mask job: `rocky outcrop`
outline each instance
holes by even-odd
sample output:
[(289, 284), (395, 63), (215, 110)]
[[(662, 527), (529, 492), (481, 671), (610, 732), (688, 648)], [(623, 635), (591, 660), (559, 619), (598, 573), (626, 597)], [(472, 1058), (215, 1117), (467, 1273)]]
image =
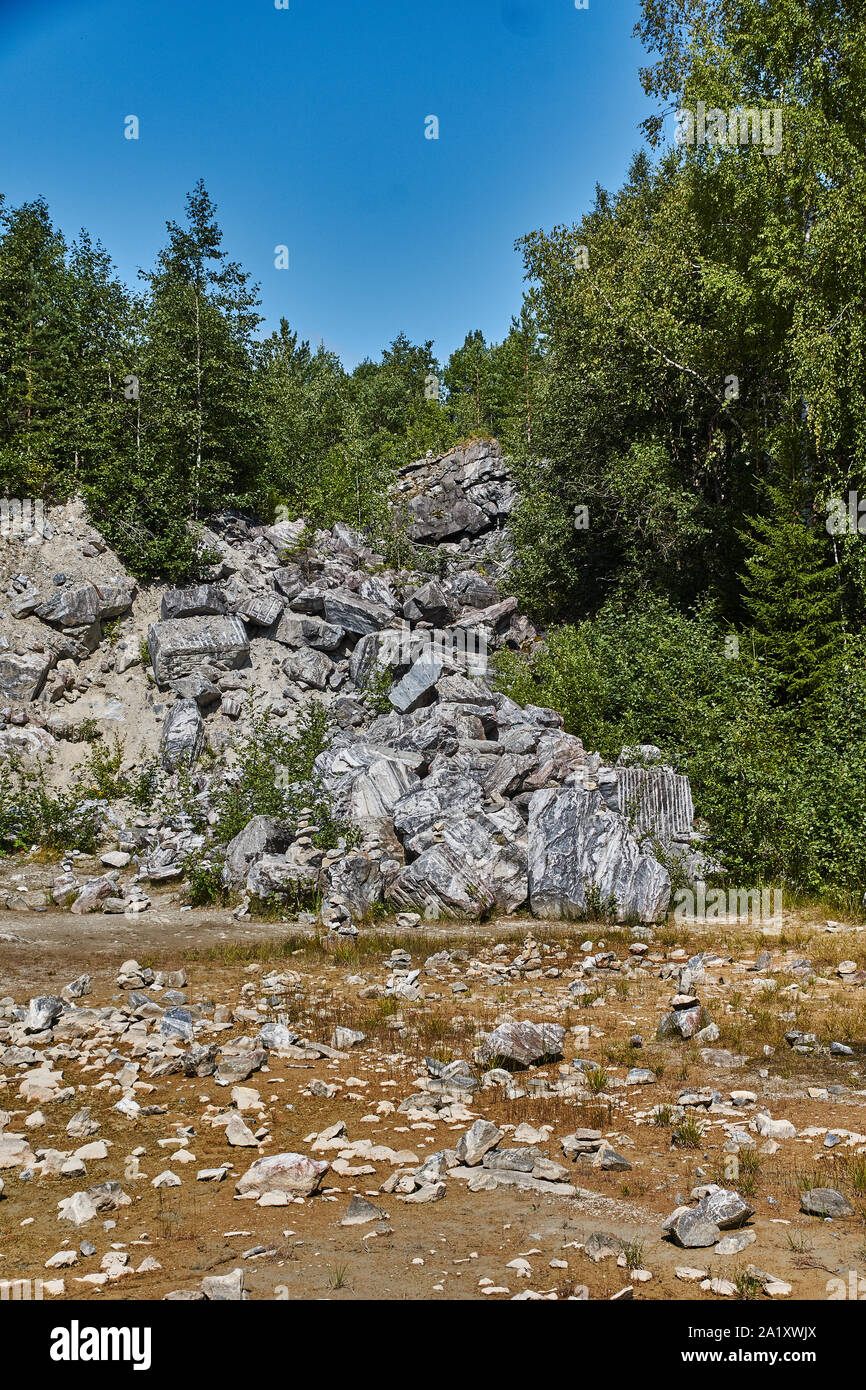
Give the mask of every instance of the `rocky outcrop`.
[[(660, 762), (652, 746), (626, 750), (614, 767), (586, 749), (553, 709), (519, 705), (494, 688), (488, 660), (499, 649), (531, 651), (540, 638), (508, 592), (508, 519), (516, 492), (496, 441), (476, 440), (443, 456), (428, 456), (400, 470), (394, 493), (394, 524), (405, 523), (414, 558), (403, 568), (390, 568), (364, 537), (343, 523), (312, 533), (299, 518), (261, 527), (234, 513), (213, 519), (203, 541), (211, 566), (202, 584), (140, 594), (74, 507), (46, 523), (42, 558), (32, 577), (15, 570), (6, 586), (14, 644), (0, 638), (0, 695), (16, 707), (0, 711), (0, 754), (74, 741), (88, 720), (157, 751), (164, 770), (195, 769), (196, 807), (165, 825), (134, 826), (113, 813), (119, 850), (133, 857), (136, 883), (103, 891), (76, 882), (72, 860), (53, 889), (64, 902), (80, 895), (81, 910), (139, 911), (147, 901), (137, 881), (160, 884), (181, 878), (185, 858), (208, 848), (207, 818), (215, 819), (210, 775), (199, 759), (207, 742), (216, 754), (248, 727), (247, 696), (256, 693), (271, 719), (291, 730), (309, 697), (329, 708), (337, 731), (314, 765), (315, 795), (353, 832), (323, 851), (312, 805), (291, 825), (256, 816), (219, 857), (207, 850), (227, 886), (246, 896), (321, 900), (320, 919), (341, 932), (382, 904), (429, 918), (481, 917), (529, 909), (541, 918), (581, 918), (604, 912), (624, 921), (654, 921), (668, 909), (671, 858), (690, 861), (693, 811), (688, 780)], [(102, 623), (123, 614), (106, 643)]]

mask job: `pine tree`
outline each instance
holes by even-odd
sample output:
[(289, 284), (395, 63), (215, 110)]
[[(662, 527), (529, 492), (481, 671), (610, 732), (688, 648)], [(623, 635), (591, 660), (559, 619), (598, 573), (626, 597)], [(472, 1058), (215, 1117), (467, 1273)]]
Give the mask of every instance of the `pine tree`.
[(750, 530), (742, 536), (751, 548), (741, 580), (744, 604), (752, 620), (767, 665), (774, 678), (780, 701), (789, 704), (808, 700), (820, 690), (841, 644), (842, 628), (836, 567), (827, 558), (823, 534), (805, 523), (796, 501), (780, 487), (765, 484), (763, 492), (768, 507), (764, 514), (750, 518)]
[(168, 222), (169, 242), (159, 256), (156, 270), (145, 277), (150, 286), (146, 325), (148, 341), (141, 383), (143, 425), (154, 454), (174, 475), (178, 499), (193, 521), (231, 496), (239, 496), (255, 485), (254, 472), (259, 453), (259, 431), (252, 387), (252, 334), (260, 322), (257, 291), (239, 265), (226, 259), (213, 204), (201, 179), (187, 199), (187, 226)]
[(69, 460), (68, 395), (77, 364), (74, 318), (63, 236), (52, 226), (45, 201), (40, 198), (16, 209), (0, 210), (0, 441), (0, 484), (36, 496), (63, 489), (62, 477)]

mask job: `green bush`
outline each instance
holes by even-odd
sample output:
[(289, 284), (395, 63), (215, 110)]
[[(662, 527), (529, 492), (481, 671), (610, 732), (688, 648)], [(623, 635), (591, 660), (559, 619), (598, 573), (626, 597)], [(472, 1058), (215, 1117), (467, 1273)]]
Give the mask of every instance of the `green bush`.
[(594, 620), (552, 630), (544, 649), (532, 660), (506, 652), (496, 659), (500, 687), (518, 701), (552, 706), (563, 714), (567, 729), (581, 737), (587, 749), (615, 759), (624, 744), (653, 743), (691, 779), (696, 814), (709, 822), (711, 847), (735, 882), (757, 885), (781, 882), (806, 893), (859, 899), (866, 887), (866, 642), (852, 638), (828, 665), (822, 690), (808, 703), (776, 704), (777, 681), (745, 633), (738, 636), (739, 656), (732, 657), (731, 633), (716, 621), (710, 605), (682, 615), (662, 599), (647, 598), (639, 605), (607, 604)]

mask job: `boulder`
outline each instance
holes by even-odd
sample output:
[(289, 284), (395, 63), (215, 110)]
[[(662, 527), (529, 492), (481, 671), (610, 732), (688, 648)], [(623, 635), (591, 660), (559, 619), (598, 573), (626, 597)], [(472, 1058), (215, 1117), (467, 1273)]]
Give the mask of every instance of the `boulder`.
[(307, 1197), (316, 1191), (330, 1166), (328, 1162), (313, 1159), (297, 1153), (282, 1153), (257, 1159), (236, 1184), (236, 1191), (239, 1196), (253, 1196), (258, 1197), (271, 1192), (280, 1192)]
[(707, 1248), (716, 1244), (721, 1238), (720, 1228), (700, 1208), (686, 1209), (673, 1213), (663, 1227), (674, 1243), (683, 1248)]
[(241, 614), (246, 620), (255, 624), (260, 627), (270, 627), (278, 621), (284, 611), (285, 605), (283, 599), (273, 593), (261, 593), (253, 596), (247, 601)]
[(199, 708), (205, 708), (215, 703), (221, 699), (221, 693), (219, 689), (199, 668), (189, 675), (170, 682), (170, 688), (176, 692), (182, 699), (195, 701)]
[(611, 909), (619, 920), (655, 921), (665, 916), (670, 896), (670, 874), (649, 849), (639, 844), (624, 817), (607, 806), (599, 790), (580, 787), (566, 787), (538, 790), (530, 800), (528, 864), (530, 901), (533, 914), (546, 919), (580, 919), (593, 913)]
[(546, 1022), (539, 1024), (524, 1020), (506, 1022), (499, 1025), (485, 1037), (477, 1053), (480, 1064), (487, 1066), (493, 1064), (505, 1067), (526, 1067), (561, 1055), (566, 1031), (561, 1025)]
[(224, 615), (227, 611), (226, 601), (219, 589), (209, 583), (200, 585), (170, 589), (164, 593), (161, 600), (160, 615), (162, 620), (180, 619), (213, 615)]
[(324, 651), (334, 651), (345, 639), (345, 630), (314, 615), (284, 612), (274, 634), (274, 639), (284, 645), (291, 647), (301, 647), (308, 646)]
[(102, 600), (96, 586), (88, 581), (66, 585), (59, 589), (43, 604), (36, 611), (39, 618), (44, 622), (64, 628), (88, 627), (101, 617)]
[(288, 656), (283, 663), (282, 669), (287, 679), (306, 687), (318, 690), (325, 690), (336, 668), (334, 663), (325, 652), (306, 647), (302, 647)]
[(456, 1149), (457, 1158), (461, 1163), (471, 1167), (480, 1164), (485, 1155), (499, 1144), (504, 1136), (504, 1131), (485, 1119), (478, 1119), (472, 1126), (458, 1141)]
[(409, 622), (427, 621), (436, 626), (446, 625), (453, 615), (449, 601), (440, 585), (433, 580), (412, 592), (403, 606), (403, 615)]
[(744, 1225), (754, 1214), (754, 1208), (736, 1191), (716, 1187), (700, 1200), (695, 1210), (712, 1222), (722, 1230), (736, 1229)]
[(667, 767), (618, 766), (599, 778), (599, 788), (610, 808), (628, 817), (635, 830), (653, 834), (662, 843), (669, 844), (673, 841), (688, 841), (695, 818), (689, 779)]
[(471, 816), (459, 815), (447, 819), (438, 831), (430, 832), (430, 841), (413, 862), (402, 870), (390, 890), (389, 897), (402, 908), (422, 910), (428, 920), (466, 916), (479, 917), (492, 910), (507, 913), (513, 912), (526, 901), (528, 886), (525, 841), (505, 833), (490, 814), (479, 813)]
[(0, 698), (13, 703), (26, 702), (36, 699), (51, 666), (51, 658), (45, 653), (29, 653), (21, 655), (0, 651)]
[(264, 533), (265, 538), (279, 555), (295, 551), (304, 540), (306, 528), (303, 518), (294, 520), (283, 520), (268, 528)]
[(432, 772), (421, 782), (413, 787), (394, 804), (393, 811), (394, 828), (405, 843), (437, 821), (449, 817), (455, 807), (459, 807), (462, 813), (468, 816), (482, 811), (483, 798), (480, 784), (474, 779), (453, 768), (444, 767)]
[(355, 822), (389, 820), (397, 801), (412, 787), (418, 785), (420, 779), (416, 770), (424, 761), (418, 754), (396, 751), (384, 746), (359, 742), (331, 748), (317, 758), (314, 770), (322, 779), (326, 792), (334, 798), (337, 812)]
[(265, 854), (282, 854), (292, 842), (292, 830), (289, 825), (270, 816), (260, 815), (251, 819), (244, 828), (228, 845), (225, 854), (225, 877), (229, 883), (240, 884), (245, 880), (251, 865)]
[(120, 616), (131, 609), (136, 595), (136, 584), (130, 577), (118, 576), (94, 581), (99, 597), (99, 616), (101, 620), (109, 620)]
[(361, 635), (376, 631), (386, 626), (391, 622), (393, 615), (390, 609), (383, 604), (362, 598), (351, 590), (339, 589), (325, 592), (323, 601), (324, 615), (328, 622), (347, 631)]
[(148, 631), (148, 648), (157, 684), (162, 686), (174, 679), (190, 675), (202, 662), (219, 662), (233, 669), (246, 665), (249, 658), (249, 642), (244, 625), (238, 616), (190, 617), (165, 620), (151, 626)]
[(445, 661), (438, 656), (428, 653), (418, 658), (404, 677), (389, 692), (390, 703), (398, 712), (404, 714), (434, 702), (436, 698), (436, 682), (452, 668), (446, 668)]
[(853, 1206), (844, 1195), (835, 1189), (821, 1188), (813, 1188), (804, 1192), (801, 1197), (801, 1210), (805, 1213), (833, 1219), (854, 1216)]
[(168, 772), (172, 772), (182, 765), (191, 768), (197, 761), (202, 751), (205, 740), (204, 722), (197, 703), (194, 699), (180, 699), (166, 714), (161, 733), (159, 750), (162, 767)]

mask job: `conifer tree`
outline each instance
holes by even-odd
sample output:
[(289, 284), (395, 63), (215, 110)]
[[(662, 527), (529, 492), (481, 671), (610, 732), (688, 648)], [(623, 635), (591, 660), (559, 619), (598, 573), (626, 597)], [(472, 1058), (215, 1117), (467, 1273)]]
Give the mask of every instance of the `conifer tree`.
[(216, 222), (215, 208), (201, 179), (186, 200), (187, 224), (168, 223), (169, 243), (160, 254), (155, 271), (145, 276), (150, 286), (146, 317), (147, 349), (142, 378), (142, 417), (152, 451), (173, 475), (179, 501), (194, 521), (211, 508), (253, 487), (259, 440), (252, 387), (252, 335), (259, 322), (257, 288), (248, 284), (248, 275), (221, 250), (222, 234)]
[(40, 496), (57, 487), (69, 459), (68, 402), (71, 379), (77, 367), (74, 320), (63, 236), (53, 227), (43, 198), (14, 209), (0, 209), (0, 481), (5, 487)]
[(741, 578), (744, 604), (751, 618), (780, 700), (787, 704), (806, 701), (821, 690), (841, 643), (842, 632), (836, 567), (828, 559), (822, 533), (806, 524), (795, 500), (781, 488), (767, 483), (762, 491), (768, 505), (764, 514), (750, 518), (749, 531), (742, 537), (751, 546)]

